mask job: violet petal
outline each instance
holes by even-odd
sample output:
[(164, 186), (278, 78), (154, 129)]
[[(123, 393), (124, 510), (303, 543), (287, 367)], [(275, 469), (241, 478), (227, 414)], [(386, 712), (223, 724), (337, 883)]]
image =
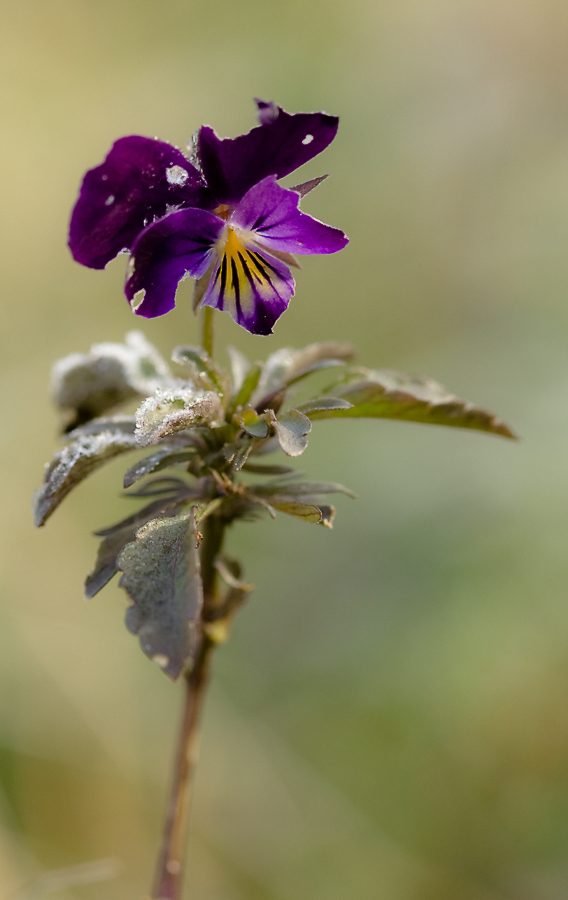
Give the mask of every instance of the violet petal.
[(128, 136), (115, 142), (104, 162), (86, 173), (71, 219), (69, 237), (69, 246), (75, 260), (89, 267), (101, 269), (124, 249), (131, 249), (136, 238), (148, 222), (164, 215), (170, 206), (209, 206), (207, 189), (199, 172), (179, 150), (167, 143), (139, 136)]
[(321, 254), (337, 252), (347, 245), (348, 239), (342, 231), (327, 225), (299, 210), (299, 194), (295, 191), (286, 189), (277, 184), (274, 176), (269, 176), (252, 187), (239, 203), (228, 223), (246, 231), (253, 232), (256, 240), (269, 250), (299, 254)]
[(151, 318), (164, 314), (174, 308), (177, 284), (188, 274), (198, 278), (205, 273), (214, 256), (214, 246), (225, 226), (224, 221), (211, 213), (201, 209), (187, 209), (174, 212), (146, 227), (139, 236), (133, 245), (128, 278), (125, 287), (126, 296), (131, 303), (139, 292), (144, 292), (141, 302), (133, 307), (136, 314)]
[(234, 320), (252, 334), (265, 335), (272, 333), (273, 325), (286, 309), (294, 292), (294, 281), (287, 266), (278, 260), (239, 240), (229, 227), (228, 240), (201, 305), (228, 311)]
[(265, 103), (260, 110), (262, 124), (252, 129), (249, 133), (233, 139), (220, 139), (210, 126), (204, 126), (199, 130), (198, 150), (201, 166), (209, 187), (219, 203), (237, 203), (252, 185), (272, 174), (278, 178), (282, 178), (317, 155), (329, 145), (336, 135), (339, 119), (321, 112), (288, 114), (278, 106), (276, 117), (271, 105)]

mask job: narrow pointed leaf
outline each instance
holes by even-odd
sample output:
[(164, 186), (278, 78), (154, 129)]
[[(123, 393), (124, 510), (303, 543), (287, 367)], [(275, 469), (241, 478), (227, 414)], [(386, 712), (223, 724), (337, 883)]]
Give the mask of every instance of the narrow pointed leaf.
[(125, 472), (123, 485), (126, 489), (142, 478), (150, 474), (171, 466), (187, 462), (195, 455), (196, 451), (194, 448), (182, 451), (173, 451), (168, 448), (164, 448), (138, 461)]
[(34, 499), (35, 519), (36, 526), (42, 526), (68, 493), (94, 471), (113, 458), (125, 452), (136, 449), (137, 445), (133, 435), (116, 432), (105, 431), (99, 434), (82, 437), (72, 443), (56, 454), (52, 462), (47, 468), (44, 478), (44, 484), (36, 494)]
[(491, 413), (453, 395), (437, 383), (428, 379), (415, 379), (403, 374), (386, 370), (367, 373), (373, 377), (365, 381), (347, 383), (333, 388), (335, 395), (354, 404), (348, 409), (313, 410), (310, 414), (310, 420), (329, 418), (354, 417), (367, 417), (388, 418), (479, 430), (513, 438), (514, 434), (504, 423)]
[(296, 470), (292, 469), (291, 467), (278, 465), (265, 465), (247, 462), (243, 467), (243, 471), (249, 472), (260, 475), (273, 476), (288, 476), (297, 475)]
[(191, 660), (196, 648), (196, 625), (203, 604), (203, 592), (193, 511), (189, 515), (173, 519), (161, 519), (150, 521), (139, 530), (135, 541), (127, 545), (119, 557), (118, 565), (123, 574), (120, 583), (134, 603), (127, 611), (125, 620), (128, 629), (139, 636), (141, 647), (148, 657), (157, 662), (172, 679), (176, 679)]
[(250, 486), (250, 490), (257, 495), (269, 497), (272, 495), (285, 495), (289, 497), (304, 496), (308, 496), (313, 497), (329, 493), (342, 493), (356, 500), (356, 495), (353, 491), (338, 483), (316, 482), (312, 483), (306, 482), (299, 482), (278, 480), (277, 482), (266, 484), (259, 483)]
[(261, 375), (262, 369), (259, 364), (254, 364), (248, 371), (234, 399), (234, 408), (246, 405), (249, 401), (253, 393), (256, 389)]
[(348, 409), (352, 408), (353, 404), (343, 398), (331, 397), (324, 397), (310, 400), (298, 405), (297, 409), (302, 412), (310, 418), (313, 418), (312, 412), (339, 409)]
[(247, 358), (235, 347), (230, 345), (226, 348), (230, 361), (230, 365), (233, 393), (237, 394), (243, 384), (246, 377), (251, 368), (251, 364)]

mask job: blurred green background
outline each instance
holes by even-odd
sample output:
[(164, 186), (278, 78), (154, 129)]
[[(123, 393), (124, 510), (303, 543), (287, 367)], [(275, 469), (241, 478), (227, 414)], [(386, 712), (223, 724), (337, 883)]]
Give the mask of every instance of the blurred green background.
[(334, 531), (280, 519), (236, 529), (230, 543), (258, 587), (218, 656), (206, 714), (192, 823), (187, 897), (208, 900), (560, 900), (568, 895), (568, 562), (568, 353), (568, 7), (557, 0), (282, 0), (217, 0), (4, 0), (0, 16), (2, 350), (0, 692), (0, 897), (21, 900), (56, 895), (64, 900), (133, 900), (147, 895), (161, 823), (181, 691), (144, 657), (122, 623), (126, 600), (114, 583), (86, 606), (81, 586), (97, 549), (91, 532), (121, 516), (120, 462), (86, 482), (39, 533), (32, 529), (28, 500), (58, 442), (47, 382), (52, 360), (139, 327), (163, 351), (198, 338), (188, 283), (181, 286), (177, 311), (158, 321), (135, 320), (122, 296), (123, 257), (101, 274), (76, 266), (65, 247), (68, 217), (84, 170), (99, 163), (116, 137), (135, 132), (183, 145), (204, 121), (224, 135), (240, 134), (254, 125), (252, 96), (274, 99), (290, 111), (323, 109), (342, 116), (338, 140), (304, 170), (306, 178), (329, 171), (333, 177), (303, 202), (304, 210), (346, 230), (352, 243), (338, 256), (306, 259), (290, 309), (269, 339), (251, 337), (219, 315), (217, 347), (232, 343), (253, 358), (325, 337), (352, 340), (363, 363), (429, 375), (505, 418), (523, 438), (518, 444), (479, 434), (384, 421), (318, 422), (300, 467), (311, 477), (343, 481), (359, 493), (358, 502), (341, 497)]

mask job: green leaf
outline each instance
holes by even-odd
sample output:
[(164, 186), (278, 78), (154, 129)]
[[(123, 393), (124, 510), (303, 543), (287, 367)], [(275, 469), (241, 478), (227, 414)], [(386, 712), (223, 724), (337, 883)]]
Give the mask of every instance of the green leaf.
[(308, 441), (307, 436), (311, 430), (312, 425), (309, 419), (302, 413), (294, 409), (290, 409), (277, 419), (274, 413), (270, 409), (267, 413), (268, 420), (274, 427), (281, 448), (288, 456), (296, 457), (302, 454), (308, 445)]
[(142, 478), (150, 474), (171, 466), (187, 462), (194, 456), (196, 452), (195, 448), (191, 448), (181, 451), (172, 450), (171, 448), (163, 448), (150, 455), (138, 461), (125, 472), (123, 484), (126, 489)]
[(140, 445), (146, 446), (176, 432), (204, 424), (216, 424), (223, 420), (223, 410), (217, 392), (196, 390), (190, 387), (157, 392), (142, 403), (136, 414), (136, 437)]
[(312, 420), (346, 417), (370, 417), (387, 418), (474, 429), (514, 438), (513, 432), (501, 421), (492, 414), (449, 393), (444, 387), (429, 379), (419, 379), (388, 370), (381, 370), (367, 373), (371, 377), (364, 381), (335, 385), (333, 389), (336, 396), (354, 405), (348, 409), (315, 410), (309, 413)]
[(299, 518), (308, 523), (315, 524), (321, 524), (332, 528), (332, 523), (335, 512), (334, 508), (330, 506), (321, 506), (290, 499), (276, 497), (270, 499), (270, 504), (274, 509)]
[(241, 415), (235, 415), (235, 420), (250, 436), (262, 439), (268, 435), (269, 427), (265, 417), (258, 415), (253, 409), (248, 409), (243, 411)]
[(254, 484), (250, 486), (250, 491), (259, 496), (284, 495), (288, 497), (308, 496), (313, 497), (329, 493), (342, 493), (354, 499), (358, 496), (352, 491), (339, 483), (329, 483), (325, 482), (319, 483), (299, 482), (279, 480), (268, 484), (264, 483)]
[(191, 380), (195, 387), (205, 389), (214, 388), (222, 396), (230, 392), (227, 373), (218, 368), (202, 347), (182, 345), (175, 348), (172, 353), (172, 361), (180, 365), (190, 367), (192, 375)]
[(243, 471), (249, 472), (260, 475), (273, 476), (288, 476), (297, 475), (296, 470), (292, 469), (291, 467), (278, 465), (266, 465), (248, 462), (243, 467)]
[(119, 557), (118, 566), (123, 573), (119, 585), (126, 590), (134, 604), (126, 612), (126, 626), (134, 634), (138, 634), (143, 652), (156, 662), (172, 679), (176, 679), (191, 660), (196, 648), (196, 623), (202, 610), (203, 592), (193, 511), (188, 515), (172, 519), (159, 519), (150, 521), (139, 530), (135, 541), (127, 545)]
[(301, 350), (297, 351), (288, 348), (284, 348), (271, 355), (267, 360), (256, 392), (251, 402), (259, 411), (263, 411), (275, 395), (294, 383), (315, 371), (333, 366), (339, 366), (354, 356), (354, 348), (349, 344), (340, 342), (331, 341), (311, 344)]
[(343, 398), (331, 397), (326, 397), (322, 398), (317, 398), (303, 402), (297, 406), (297, 409), (302, 412), (310, 418), (312, 418), (312, 413), (318, 411), (341, 409), (348, 409), (352, 408), (353, 404)]
[(232, 381), (233, 393), (238, 393), (244, 382), (247, 375), (251, 368), (251, 364), (247, 358), (240, 351), (234, 347), (229, 345), (226, 349), (230, 360), (230, 364)]
[(233, 401), (233, 408), (246, 405), (249, 401), (258, 384), (262, 369), (259, 364), (255, 364), (250, 368), (239, 389)]
[(44, 478), (44, 484), (36, 494), (34, 499), (35, 521), (36, 526), (42, 526), (68, 493), (94, 471), (108, 461), (118, 455), (137, 448), (134, 436), (118, 432), (106, 431), (98, 434), (81, 437), (57, 453), (47, 468)]

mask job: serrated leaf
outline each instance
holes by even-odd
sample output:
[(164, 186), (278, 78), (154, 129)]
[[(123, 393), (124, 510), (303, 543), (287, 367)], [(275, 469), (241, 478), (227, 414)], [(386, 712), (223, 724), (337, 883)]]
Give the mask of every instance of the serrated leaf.
[(223, 410), (217, 392), (196, 390), (189, 387), (166, 391), (158, 391), (142, 403), (136, 413), (136, 439), (140, 445), (145, 446), (177, 432), (203, 424), (216, 424), (223, 419)]
[(294, 409), (290, 409), (277, 419), (274, 413), (270, 409), (267, 414), (268, 421), (273, 425), (281, 448), (288, 456), (296, 457), (302, 454), (308, 445), (308, 441), (307, 436), (311, 430), (312, 425), (309, 419), (302, 413)]
[(193, 511), (189, 515), (171, 519), (161, 519), (150, 521), (139, 530), (135, 541), (127, 545), (119, 556), (118, 565), (123, 574), (119, 586), (125, 589), (134, 604), (127, 610), (125, 619), (128, 630), (139, 636), (141, 646), (146, 655), (158, 663), (172, 679), (176, 679), (191, 660), (196, 648), (196, 624), (201, 612), (203, 601), (203, 591)]
[(148, 343), (142, 333), (134, 331), (127, 334), (124, 343), (105, 343), (93, 345), (88, 354), (74, 353), (56, 362), (52, 370), (52, 390), (55, 402), (59, 408), (72, 411), (74, 416), (70, 429), (101, 414), (119, 404), (136, 397), (147, 395), (159, 387), (165, 387), (172, 377), (169, 368), (156, 349)]
[(310, 418), (312, 418), (312, 413), (318, 411), (340, 409), (349, 409), (354, 405), (343, 398), (331, 397), (324, 397), (322, 398), (316, 398), (309, 400), (297, 405), (297, 409), (302, 412)]
[(118, 432), (105, 431), (100, 434), (83, 436), (56, 454), (52, 462), (48, 465), (44, 478), (44, 485), (37, 492), (34, 499), (35, 521), (36, 526), (42, 526), (68, 493), (94, 471), (114, 457), (137, 447), (134, 436)]
[(243, 411), (240, 415), (235, 415), (235, 420), (247, 433), (253, 437), (261, 439), (265, 438), (268, 434), (269, 428), (265, 416), (259, 416), (253, 409), (248, 409)]
[(171, 466), (187, 462), (195, 455), (196, 451), (194, 448), (181, 451), (173, 450), (169, 448), (163, 448), (150, 455), (138, 461), (125, 472), (123, 484), (124, 488), (128, 488), (144, 477), (150, 474)]
[(137, 530), (145, 523), (159, 514), (166, 516), (175, 515), (175, 511), (180, 501), (172, 497), (152, 502), (139, 510), (132, 516), (104, 530), (97, 532), (97, 536), (104, 536), (100, 544), (94, 568), (87, 577), (85, 584), (85, 593), (88, 599), (94, 597), (114, 576), (118, 571), (117, 559), (124, 547), (135, 539)]
[(441, 385), (429, 379), (413, 378), (404, 374), (387, 370), (380, 370), (367, 373), (373, 377), (365, 381), (333, 386), (334, 394), (354, 405), (348, 409), (313, 410), (310, 414), (310, 419), (315, 420), (327, 418), (358, 417), (369, 417), (388, 418), (480, 430), (515, 439), (514, 433), (501, 421), (491, 413), (451, 394)]

